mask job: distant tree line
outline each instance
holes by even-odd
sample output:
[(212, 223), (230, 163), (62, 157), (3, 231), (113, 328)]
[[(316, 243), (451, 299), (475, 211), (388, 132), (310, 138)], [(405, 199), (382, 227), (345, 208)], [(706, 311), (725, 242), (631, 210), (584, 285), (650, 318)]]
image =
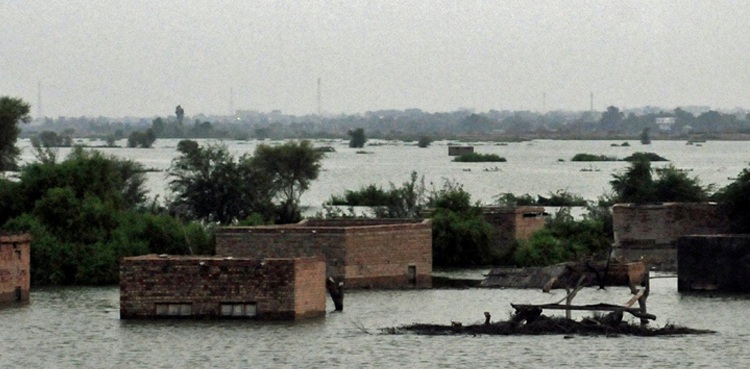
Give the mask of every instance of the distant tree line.
[[(156, 138), (278, 139), (283, 138), (347, 138), (363, 129), (370, 138), (392, 139), (449, 138), (472, 137), (510, 139), (516, 137), (611, 138), (630, 137), (647, 144), (653, 139), (668, 138), (713, 137), (724, 134), (750, 134), (750, 117), (747, 111), (727, 113), (704, 109), (694, 113), (684, 109), (664, 110), (653, 108), (623, 111), (612, 105), (602, 112), (585, 111), (581, 112), (556, 111), (543, 113), (524, 111), (502, 111), (492, 110), (482, 113), (465, 110), (450, 112), (429, 113), (418, 109), (373, 111), (360, 114), (329, 116), (308, 115), (302, 116), (287, 115), (280, 113), (239, 112), (236, 116), (205, 116), (200, 114), (189, 118), (179, 105), (174, 115), (152, 118), (134, 118), (120, 119), (77, 117), (45, 118), (40, 127), (24, 127), (28, 130), (44, 130), (58, 132), (71, 129), (77, 137), (112, 137), (117, 140), (127, 138), (133, 132), (152, 129)], [(657, 118), (671, 118), (673, 123), (664, 131), (657, 122)]]

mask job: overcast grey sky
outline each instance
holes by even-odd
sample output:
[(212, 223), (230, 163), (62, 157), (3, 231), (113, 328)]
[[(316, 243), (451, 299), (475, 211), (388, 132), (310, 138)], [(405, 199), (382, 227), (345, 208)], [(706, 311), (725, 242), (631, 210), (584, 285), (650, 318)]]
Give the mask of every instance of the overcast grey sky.
[(714, 108), (750, 107), (750, 2), (713, 0), (609, 1), (564, 0), (468, 1), (262, 1), (0, 0), (0, 94), (20, 97), (32, 104), (32, 115), (37, 116), (37, 84), (42, 84), (42, 110), (45, 116), (149, 116), (174, 114), (174, 107), (180, 103), (188, 114), (229, 114), (230, 108), (303, 114), (317, 112), (317, 78), (322, 79), (322, 106), (324, 113), (358, 113), (370, 110), (419, 108), (428, 111), (452, 111), (458, 108), (529, 110), (542, 110), (544, 93), (547, 109), (586, 110), (594, 93), (594, 109), (603, 110), (611, 104), (619, 107), (708, 105)]

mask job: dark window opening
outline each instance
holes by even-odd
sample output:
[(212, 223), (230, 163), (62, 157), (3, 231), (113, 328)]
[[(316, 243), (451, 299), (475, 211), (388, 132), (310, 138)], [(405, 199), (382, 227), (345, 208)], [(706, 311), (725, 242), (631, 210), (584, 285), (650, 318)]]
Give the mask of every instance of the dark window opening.
[(417, 273), (416, 266), (414, 265), (409, 265), (408, 268), (408, 280), (410, 285), (415, 286), (416, 286), (417, 282)]

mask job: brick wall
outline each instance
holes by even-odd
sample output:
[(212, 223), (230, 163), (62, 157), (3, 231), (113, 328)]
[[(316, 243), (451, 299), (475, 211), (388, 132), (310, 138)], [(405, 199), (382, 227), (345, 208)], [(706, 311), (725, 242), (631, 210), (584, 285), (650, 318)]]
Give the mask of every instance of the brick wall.
[(657, 205), (615, 204), (612, 209), (615, 247), (615, 254), (631, 260), (643, 258), (652, 264), (659, 264), (668, 269), (676, 268), (676, 246), (678, 238), (683, 235), (724, 233), (728, 231), (728, 221), (719, 211), (718, 205), (710, 203), (666, 203)]
[(449, 146), (448, 149), (448, 155), (451, 156), (459, 156), (473, 153), (474, 151), (474, 147), (472, 146)]
[[(350, 229), (346, 235), (345, 279), (347, 287), (366, 287), (389, 288), (416, 287), (424, 288), (431, 287), (432, 257), (432, 231), (430, 222), (359, 228)], [(416, 274), (415, 278), (410, 281), (409, 272), (410, 266)]]
[(325, 310), (327, 292), (325, 284), (326, 272), (326, 264), (324, 260), (320, 258), (306, 258), (297, 260), (295, 267), (295, 311), (298, 318), (302, 317), (315, 316), (321, 315)]
[(25, 302), (29, 300), (30, 280), (30, 245), (31, 239), (29, 235), (25, 234), (14, 235), (8, 234), (0, 234), (0, 302)]
[(544, 207), (527, 206), (514, 207), (516, 208), (498, 207), (487, 207), (483, 208), (483, 214), (486, 221), (492, 225), (492, 237), (493, 249), (498, 256), (503, 256), (509, 253), (517, 240), (524, 240), (529, 238), (535, 232), (543, 228), (545, 223), (545, 211)]
[[(345, 280), (346, 287), (369, 287), (388, 288), (411, 287), (431, 287), (432, 248), (431, 225), (430, 221), (402, 220), (358, 219), (356, 220), (307, 220), (294, 225), (249, 227), (230, 227), (219, 229), (216, 238), (216, 253), (223, 256), (268, 257), (323, 256), (327, 262), (327, 276)], [(416, 268), (416, 283), (411, 282), (408, 276), (410, 266)]]
[(750, 286), (748, 282), (750, 278), (750, 235), (695, 235), (679, 237), (678, 242), (678, 291), (682, 292), (699, 291), (716, 291), (738, 293), (750, 293)]
[(325, 258), (328, 265), (327, 276), (340, 278), (344, 276), (343, 261), (345, 257), (345, 237), (344, 230), (340, 228), (317, 228), (278, 226), (264, 226), (260, 227), (228, 227), (219, 229), (216, 234), (216, 255), (227, 256), (257, 258), (287, 258), (321, 256)]
[(236, 306), (253, 305), (259, 319), (292, 319), (325, 315), (325, 262), (319, 258), (275, 259), (230, 258), (191, 256), (166, 256), (147, 255), (138, 257), (122, 258), (120, 268), (120, 318), (140, 318), (175, 317), (168, 314), (162, 317), (159, 313), (159, 306), (172, 306), (178, 309), (183, 305), (189, 305), (189, 317), (231, 317), (223, 311), (222, 305)]

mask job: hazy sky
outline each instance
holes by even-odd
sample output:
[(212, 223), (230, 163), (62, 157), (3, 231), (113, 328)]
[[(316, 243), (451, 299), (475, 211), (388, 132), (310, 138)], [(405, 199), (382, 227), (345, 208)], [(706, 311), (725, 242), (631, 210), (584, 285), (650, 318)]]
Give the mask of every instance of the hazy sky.
[(0, 0), (0, 94), (20, 97), (32, 104), (32, 116), (37, 116), (37, 84), (42, 84), (42, 112), (47, 116), (149, 116), (174, 114), (175, 105), (182, 104), (187, 114), (229, 114), (230, 108), (303, 114), (318, 112), (317, 79), (322, 79), (322, 110), (327, 113), (358, 113), (370, 110), (419, 108), (428, 111), (452, 111), (458, 108), (529, 110), (588, 110), (592, 91), (597, 111), (612, 105), (620, 107), (708, 105), (714, 108), (750, 107), (750, 2), (713, 0), (607, 1), (521, 0), (460, 1), (260, 1)]

